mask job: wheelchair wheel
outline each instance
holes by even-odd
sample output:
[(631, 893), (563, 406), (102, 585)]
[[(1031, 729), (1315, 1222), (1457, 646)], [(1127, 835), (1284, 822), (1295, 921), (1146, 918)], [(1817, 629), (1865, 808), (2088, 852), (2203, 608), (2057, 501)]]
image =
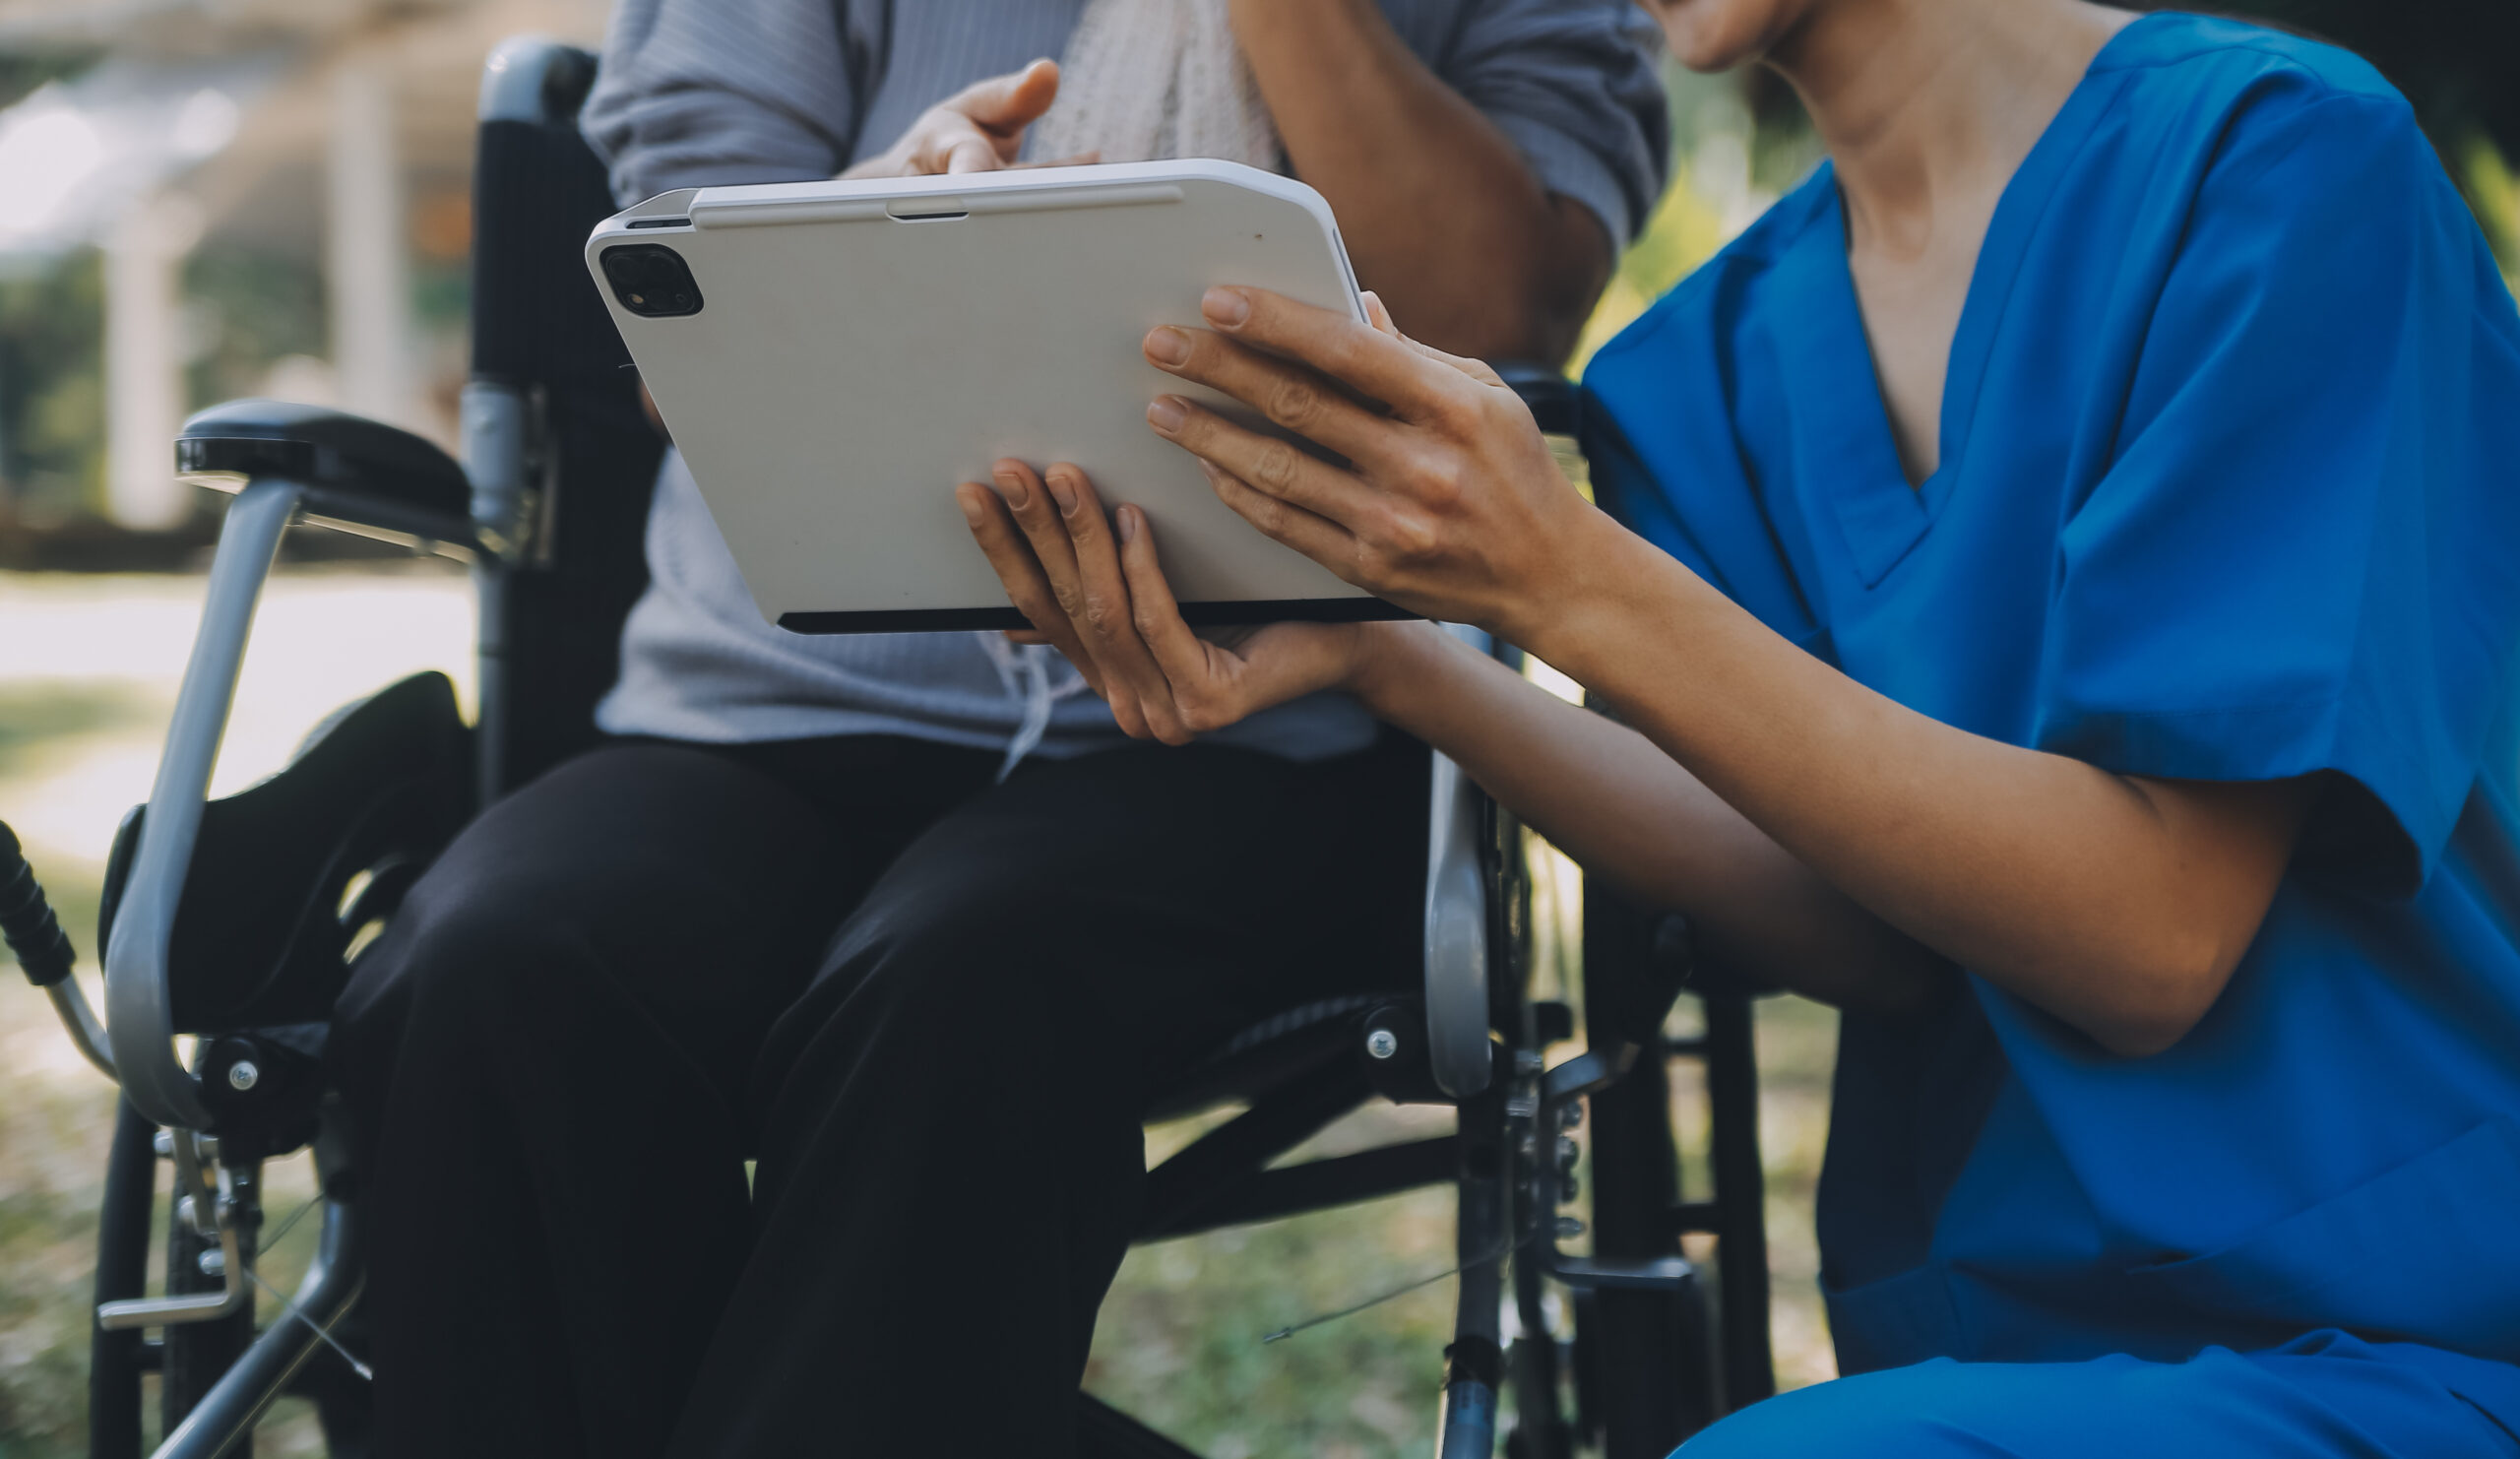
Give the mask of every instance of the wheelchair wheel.
[[(162, 1431), (172, 1433), (213, 1386), (235, 1363), (255, 1337), (256, 1294), (249, 1289), (238, 1311), (214, 1321), (167, 1326), (160, 1350)], [(217, 1265), (204, 1269), (205, 1252), (216, 1263), (220, 1249), (217, 1242), (199, 1235), (187, 1221), (171, 1220), (168, 1229), (166, 1292), (170, 1297), (217, 1291), (228, 1280), (243, 1282), (242, 1274), (224, 1276)], [(254, 1228), (248, 1224), (240, 1234), (240, 1249), (247, 1264), (255, 1260)], [(250, 1459), (252, 1439), (249, 1433), (227, 1452), (239, 1459)]]

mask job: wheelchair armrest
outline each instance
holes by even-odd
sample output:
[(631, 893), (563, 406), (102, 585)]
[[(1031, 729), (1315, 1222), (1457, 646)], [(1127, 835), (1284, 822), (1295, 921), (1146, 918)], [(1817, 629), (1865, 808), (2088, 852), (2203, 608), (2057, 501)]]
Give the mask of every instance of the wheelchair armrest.
[(425, 438), (371, 419), (311, 406), (245, 398), (206, 409), (187, 419), (175, 443), (176, 473), (187, 481), (233, 493), (255, 479), (282, 479), (301, 488), (301, 509), (313, 520), (353, 530), (363, 528), (471, 548), (474, 542), (470, 518), (471, 486), (461, 466)]
[(189, 655), (123, 894), (102, 939), (108, 1035), (117, 1073), (132, 1107), (156, 1125), (200, 1130), (210, 1125), (196, 1077), (177, 1059), (168, 964), (174, 919), (205, 808), (209, 783), (228, 716), (256, 605), (281, 540), (310, 488), (269, 475), (246, 481), (224, 520), (209, 574), (202, 619)]
[[(1484, 1091), (1491, 1077), (1488, 922), (1481, 793), (1447, 756), (1435, 752), (1431, 757), (1428, 858), (1424, 906), (1424, 997), (1430, 1065), (1437, 1085), (1454, 1099), (1466, 1099)], [(1486, 635), (1458, 624), (1447, 629), (1470, 642), (1484, 646)]]
[(134, 1109), (157, 1125), (199, 1130), (211, 1124), (197, 1076), (176, 1057), (173, 1042), (178, 1028), (170, 980), (171, 936), (207, 804), (208, 790), (259, 598), (285, 531), (301, 514), (328, 525), (473, 547), (466, 476), (442, 451), (409, 432), (333, 411), (247, 399), (203, 411), (187, 421), (176, 448), (182, 474), (234, 492), (208, 577), (203, 613), (187, 662), (129, 872), (104, 942), (106, 1032), (117, 1074)]

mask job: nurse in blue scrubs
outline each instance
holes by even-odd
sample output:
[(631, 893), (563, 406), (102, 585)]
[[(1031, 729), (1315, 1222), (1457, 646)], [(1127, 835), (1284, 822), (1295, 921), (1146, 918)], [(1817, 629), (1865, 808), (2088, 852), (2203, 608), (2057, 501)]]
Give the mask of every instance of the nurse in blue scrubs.
[(1441, 749), (1587, 866), (1689, 916), (1703, 958), (1757, 968), (1845, 1010), (1837, 1101), (1820, 1207), (1823, 1276), (1844, 1378), (1765, 1402), (1709, 1428), (1688, 1455), (2520, 1455), (2520, 320), (2477, 229), (2398, 95), (2350, 54), (2236, 23), (2045, 0), (1676, 0), (1666, 25), (1689, 64), (1768, 63), (1800, 91), (1833, 159), (1598, 355), (1584, 383), (1597, 507), (1567, 488), (1520, 404), (1483, 368), (1254, 289), (1212, 289), (1201, 325), (1151, 333), (1152, 362), (1238, 397), (1336, 455), (1303, 454), (1170, 396), (1148, 413), (1255, 526), (1388, 599), (1520, 643), (1617, 707), (1619, 725), (1546, 696), (1426, 625), (1276, 625), (1242, 637), (1193, 637), (1161, 575), (1157, 523), (1102, 507), (1076, 468), (1007, 462), (959, 497), (1018, 606), (1083, 668), (1129, 731), (1176, 742), (1296, 694), (1336, 685)]

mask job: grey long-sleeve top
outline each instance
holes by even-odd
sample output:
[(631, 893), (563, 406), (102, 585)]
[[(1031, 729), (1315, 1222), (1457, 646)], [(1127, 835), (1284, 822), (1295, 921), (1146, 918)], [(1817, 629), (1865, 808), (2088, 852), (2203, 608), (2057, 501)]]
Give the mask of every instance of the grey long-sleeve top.
[[(582, 123), (625, 204), (678, 187), (825, 178), (890, 146), (923, 109), (973, 82), (1062, 51), (1085, 0), (622, 0)], [(763, 622), (678, 454), (667, 453), (647, 533), (652, 583), (625, 625), (621, 675), (597, 716), (604, 730), (714, 743), (854, 733), (898, 733), (977, 747), (1003, 747), (1019, 730), (1025, 706), (1017, 671), (971, 633), (827, 637), (791, 634)], [(1517, 144), (1544, 187), (1592, 208), (1613, 239), (1628, 239), (1656, 201), (1665, 173), (1669, 138), (1653, 24), (1628, 0), (1381, 0), (1384, 13), (1414, 51)], [(1213, 738), (1306, 760), (1361, 748), (1374, 729), (1353, 700), (1325, 693), (1257, 716)], [(1038, 753), (1061, 756), (1122, 742), (1105, 706), (1087, 694), (1057, 702)]]

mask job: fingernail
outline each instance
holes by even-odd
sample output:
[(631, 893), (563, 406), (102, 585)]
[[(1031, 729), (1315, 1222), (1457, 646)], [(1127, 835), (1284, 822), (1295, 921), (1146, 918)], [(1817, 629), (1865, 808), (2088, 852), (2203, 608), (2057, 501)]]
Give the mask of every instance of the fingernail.
[(977, 501), (965, 492), (956, 492), (958, 503), (973, 528), (976, 529), (982, 525), (984, 518), (984, 510)]
[(1158, 431), (1167, 434), (1175, 433), (1186, 420), (1186, 410), (1178, 397), (1161, 396), (1153, 401), (1148, 409), (1147, 415), (1150, 422)]
[(1149, 358), (1161, 364), (1177, 366), (1186, 362), (1190, 355), (1191, 344), (1187, 336), (1169, 327), (1158, 327), (1147, 336), (1144, 348)]
[(1029, 499), (1029, 492), (1021, 476), (1014, 472), (993, 474), (993, 478), (1003, 490), (1004, 498), (1011, 507), (1020, 509), (1026, 505)]
[(1198, 457), (1194, 456), (1193, 459), (1199, 469), (1212, 484), (1218, 480), (1221, 475), (1219, 469), (1204, 457)]
[(1125, 544), (1133, 541), (1136, 535), (1137, 525), (1137, 513), (1135, 508), (1123, 506), (1118, 512), (1116, 528), (1119, 540)]
[(1217, 285), (1206, 290), (1202, 299), (1203, 314), (1211, 321), (1227, 328), (1238, 327), (1248, 319), (1250, 308), (1247, 298), (1236, 290)]
[(1072, 514), (1076, 508), (1077, 500), (1073, 487), (1062, 475), (1052, 475), (1046, 478), (1046, 484), (1062, 515)]

